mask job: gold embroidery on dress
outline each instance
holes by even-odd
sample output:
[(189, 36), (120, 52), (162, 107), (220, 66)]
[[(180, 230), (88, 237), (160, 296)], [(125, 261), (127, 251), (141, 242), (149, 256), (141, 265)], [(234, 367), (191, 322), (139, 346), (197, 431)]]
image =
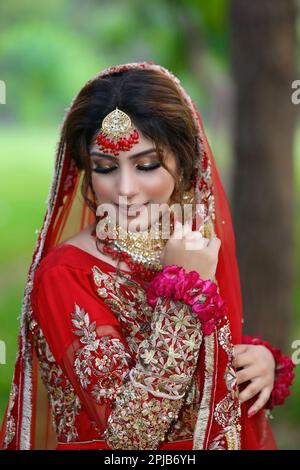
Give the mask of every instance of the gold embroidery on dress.
[[(188, 392), (189, 385), (195, 371), (202, 336), (200, 323), (189, 306), (169, 299), (159, 299), (159, 307), (154, 312), (152, 325), (153, 331), (152, 338), (140, 343), (137, 366), (130, 371), (131, 383), (119, 389), (116, 401), (116, 405), (108, 421), (108, 427), (105, 433), (108, 444), (117, 449), (156, 449), (161, 441), (169, 439), (167, 433), (174, 422), (178, 422), (180, 411), (184, 404), (184, 397)], [(174, 438), (177, 439), (183, 429), (182, 425), (172, 429)], [(186, 413), (182, 412), (182, 418), (190, 420), (191, 416)], [(178, 353), (181, 344), (181, 354)]]
[(194, 434), (193, 446), (193, 450), (199, 450), (204, 449), (205, 441), (205, 436), (208, 424), (210, 412), (212, 396), (212, 387), (214, 370), (215, 338), (215, 332), (209, 335), (204, 337), (205, 351), (205, 366), (204, 377), (203, 394), (200, 405), (196, 424)]
[[(151, 311), (147, 303), (144, 289), (124, 272), (119, 278), (115, 272), (105, 274), (95, 265), (92, 270), (98, 294), (116, 315), (123, 328), (123, 332), (130, 347), (135, 353), (140, 346), (141, 357), (146, 365), (150, 363), (155, 373), (154, 352), (148, 348), (147, 341), (150, 333)], [(207, 421), (209, 417), (208, 413), (212, 390), (214, 346), (214, 335), (209, 338), (205, 338), (206, 350), (205, 355), (206, 367), (202, 404), (195, 402), (188, 407), (185, 403), (177, 422), (173, 424), (167, 437), (175, 440), (187, 433), (187, 429), (191, 429), (196, 420), (196, 432), (194, 436), (194, 448), (199, 448), (203, 445)], [(223, 434), (223, 441), (229, 449), (238, 442), (240, 409), (237, 397), (237, 391), (235, 371), (233, 367), (228, 367), (224, 376), (229, 393), (215, 408), (215, 418), (218, 423), (222, 422), (222, 428), (226, 423), (228, 431)], [(136, 368), (131, 374), (131, 380), (137, 386), (144, 387), (145, 391), (151, 392), (163, 397), (176, 393), (180, 397), (180, 379), (180, 373), (177, 377), (177, 384), (169, 381), (152, 375), (146, 376), (143, 371), (139, 374)], [(217, 338), (220, 344), (227, 354), (229, 363), (233, 360), (230, 329), (228, 321), (220, 330)], [(165, 365), (170, 365), (180, 357), (180, 350), (173, 349), (171, 343)], [(163, 335), (163, 330), (158, 319), (156, 327), (158, 335)], [(225, 414), (234, 424), (235, 428), (229, 427), (224, 418)], [(180, 315), (176, 321), (180, 324)], [(232, 410), (232, 414), (228, 414), (228, 410)], [(201, 410), (198, 415), (199, 405)], [(184, 386), (182, 382), (183, 391)]]
[(98, 337), (95, 330), (96, 326), (96, 322), (91, 323), (87, 312), (75, 303), (75, 309), (72, 315), (72, 323), (77, 328), (73, 333), (80, 337), (80, 343), (85, 346), (76, 350), (75, 356), (74, 367), (83, 389), (88, 389), (91, 384), (91, 396), (95, 399), (98, 404), (107, 403), (114, 398), (117, 388), (125, 379), (132, 364), (132, 360), (130, 355), (126, 350), (122, 342), (117, 338), (107, 335)]
[(18, 388), (13, 382), (11, 391), (9, 397), (9, 401), (7, 413), (7, 418), (5, 435), (4, 442), (4, 449), (6, 449), (13, 440), (15, 436), (16, 432), (15, 420), (12, 414), (12, 410), (14, 405), (15, 399), (17, 395)]
[(239, 450), (240, 448), (240, 435), (241, 427), (239, 424), (235, 426), (230, 426), (225, 429), (225, 436), (227, 443), (227, 449), (230, 450)]
[(186, 395), (198, 357), (199, 349), (202, 339), (201, 327), (195, 315), (186, 304), (168, 299), (163, 300), (159, 299), (157, 312), (153, 318), (153, 331), (155, 328), (155, 335), (151, 336), (151, 341), (148, 339), (140, 343), (139, 350), (139, 364), (130, 373), (130, 378), (134, 385), (144, 388), (155, 396), (171, 399), (177, 399), (182, 398)]
[(136, 353), (140, 342), (149, 336), (152, 313), (152, 309), (147, 303), (145, 290), (126, 273), (119, 275), (115, 272), (111, 272), (107, 274), (101, 271), (97, 266), (93, 266), (92, 270), (94, 282), (96, 286), (96, 290), (99, 296), (115, 314), (121, 325), (123, 333), (131, 350)]
[[(109, 418), (108, 427), (104, 434), (109, 446), (118, 449), (156, 449), (160, 441), (170, 437), (166, 434), (175, 420), (177, 426), (172, 428), (170, 438), (175, 440), (183, 433), (187, 434), (187, 426), (191, 421), (192, 404), (180, 414), (184, 422), (178, 422), (178, 415), (184, 403), (196, 366), (202, 337), (200, 321), (188, 305), (168, 299), (159, 300), (156, 308), (153, 312), (146, 299), (146, 293), (142, 287), (125, 274), (112, 283), (107, 274), (101, 272), (95, 265), (92, 270), (97, 293), (116, 315), (122, 325), (126, 341), (131, 349), (138, 352), (139, 361), (130, 372), (131, 383), (124, 384), (117, 392), (114, 410)], [(155, 327), (155, 333), (151, 337), (151, 343), (149, 336)], [(113, 278), (116, 273), (109, 273)], [(144, 427), (149, 433), (143, 432)], [(144, 328), (140, 329), (142, 323)]]
[(116, 402), (114, 412), (108, 417), (108, 425), (103, 435), (111, 449), (142, 450), (154, 450), (158, 448), (160, 442), (164, 441), (165, 435), (172, 422), (178, 418), (178, 402), (170, 400), (159, 400), (151, 397), (146, 390), (138, 389), (129, 383), (125, 389), (119, 389), (116, 398)]
[(215, 408), (214, 415), (216, 421), (223, 429), (219, 436), (215, 437), (213, 447), (217, 441), (218, 445), (225, 444), (224, 437), (225, 437), (227, 448), (229, 450), (236, 450), (240, 449), (240, 433), (241, 429), (240, 422), (241, 413), (236, 375), (236, 372), (233, 366), (233, 346), (231, 342), (231, 336), (228, 322), (220, 329), (218, 336), (219, 342), (226, 353), (228, 357), (228, 360), (225, 372), (224, 379), (227, 387), (228, 393), (223, 399), (219, 401)]
[(240, 446), (240, 435), (239, 437), (240, 427), (238, 426), (228, 426), (222, 430), (211, 442), (208, 449), (211, 450), (239, 450)]
[(230, 359), (232, 356), (232, 350), (233, 352), (231, 341), (231, 334), (229, 324), (227, 321), (224, 325), (220, 328), (218, 336), (219, 342), (222, 347), (228, 355)]
[[(99, 296), (112, 310), (120, 322), (125, 339), (131, 351), (136, 353), (140, 345), (149, 338), (151, 330), (151, 323), (153, 320), (153, 313), (152, 309), (147, 302), (145, 290), (140, 284), (136, 282), (126, 273), (120, 273), (118, 276), (114, 271), (107, 274), (102, 272), (97, 266), (93, 266), (92, 271), (96, 290)], [(192, 381), (184, 399), (184, 404), (178, 417), (177, 421), (172, 424), (169, 431), (165, 437), (165, 441), (175, 441), (179, 439), (192, 438), (195, 419), (196, 419), (200, 400), (200, 392), (198, 383)], [(150, 354), (145, 351), (145, 359)], [(163, 391), (161, 387), (159, 391)]]
[(168, 433), (165, 440), (168, 442), (176, 441), (178, 440), (193, 439), (193, 438), (199, 407), (199, 401), (195, 401), (195, 403), (187, 404), (186, 400), (182, 407), (178, 416), (178, 420), (172, 424)]
[(81, 409), (81, 403), (71, 383), (63, 373), (60, 367), (55, 360), (51, 352), (41, 329), (35, 320), (31, 320), (30, 329), (34, 335), (35, 348), (38, 357), (41, 374), (41, 378), (47, 390), (52, 414), (52, 423), (58, 437), (65, 439), (68, 443), (78, 437), (78, 432), (76, 426), (76, 418), (79, 414)]

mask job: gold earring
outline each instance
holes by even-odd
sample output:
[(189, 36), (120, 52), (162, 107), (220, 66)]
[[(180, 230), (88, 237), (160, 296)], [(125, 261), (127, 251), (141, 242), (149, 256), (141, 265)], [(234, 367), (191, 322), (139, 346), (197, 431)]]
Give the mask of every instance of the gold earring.
[(183, 193), (182, 202), (184, 204), (195, 204), (195, 191), (193, 187), (192, 189)]
[[(184, 204), (195, 204), (195, 191), (193, 187), (188, 191), (184, 191), (182, 196), (182, 200), (181, 203)], [(179, 180), (180, 184), (183, 184), (184, 174), (183, 169), (181, 169), (180, 174)]]

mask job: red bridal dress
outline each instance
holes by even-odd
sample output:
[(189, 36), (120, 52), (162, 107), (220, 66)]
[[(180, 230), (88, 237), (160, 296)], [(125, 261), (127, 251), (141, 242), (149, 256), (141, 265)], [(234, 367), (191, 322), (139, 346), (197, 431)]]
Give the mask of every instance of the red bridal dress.
[[(31, 296), (32, 316), (30, 328), (38, 358), (42, 380), (47, 390), (57, 442), (56, 450), (79, 449), (192, 449), (195, 430), (198, 421), (198, 439), (209, 449), (241, 449), (241, 411), (236, 391), (235, 376), (228, 352), (232, 346), (229, 328), (226, 324), (211, 345), (211, 352), (219, 346), (218, 354), (211, 355), (204, 344), (200, 323), (187, 304), (169, 299), (161, 299), (153, 310), (148, 304), (146, 298), (146, 285), (134, 278), (131, 273), (119, 270), (78, 247), (68, 244), (64, 244), (52, 250), (42, 261), (36, 272), (34, 285)], [(224, 372), (207, 377), (207, 367), (214, 367), (218, 357), (218, 368)]]
[(198, 316), (192, 311), (191, 306), (162, 296), (152, 308), (147, 302), (147, 285), (128, 271), (120, 271), (83, 250), (67, 243), (68, 239), (95, 221), (95, 215), (80, 195), (82, 172), (76, 165), (63, 128), (57, 148), (53, 175), (46, 211), (29, 270), (23, 298), (16, 360), (10, 394), (0, 432), (0, 448), (9, 450), (56, 449), (194, 449), (216, 450), (221, 449), (276, 449), (274, 440), (263, 409), (249, 420), (247, 413), (251, 400), (240, 405), (233, 361), (233, 345), (242, 343), (242, 304), (239, 274), (235, 251), (235, 240), (228, 203), (197, 108), (176, 77), (165, 68), (152, 62), (141, 62), (108, 67), (86, 83), (71, 105), (81, 100), (85, 87), (112, 74), (125, 72), (130, 69), (149, 69), (161, 74), (175, 86), (188, 107), (197, 130), (194, 176), (196, 202), (202, 206), (204, 221), (213, 223), (216, 234), (221, 241), (216, 280), (221, 295), (228, 308), (228, 318), (210, 334), (205, 334)]

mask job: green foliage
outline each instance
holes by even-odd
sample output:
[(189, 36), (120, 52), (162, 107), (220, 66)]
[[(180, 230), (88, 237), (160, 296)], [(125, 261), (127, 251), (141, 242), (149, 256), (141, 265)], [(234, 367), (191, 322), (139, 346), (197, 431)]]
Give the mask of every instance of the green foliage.
[(206, 39), (207, 45), (213, 52), (218, 54), (220, 58), (224, 61), (224, 56), (228, 55), (229, 41), (229, 20), (228, 16), (229, 6), (229, 0), (188, 0), (182, 2), (186, 5), (190, 5), (193, 9), (193, 12), (197, 15), (201, 29)]
[(0, 422), (2, 417), (8, 394), (15, 361), (19, 323), (18, 318), (21, 312), (21, 305), (26, 278), (37, 236), (34, 232), (36, 228), (40, 229), (43, 221), (51, 176), (54, 164), (54, 157), (57, 135), (57, 129), (33, 128), (8, 128), (0, 130), (1, 179), (0, 194), (0, 211), (1, 215), (0, 224), (1, 234), (0, 257), (1, 261), (0, 270), (0, 339), (6, 343), (6, 355), (7, 363), (0, 366)]
[[(222, 67), (226, 66), (228, 41), (227, 28), (227, 0), (201, 1), (185, 1), (155, 0), (150, 3), (133, 0), (122, 0), (97, 2), (92, 0), (81, 2), (77, 0), (68, 0), (40, 3), (33, 0), (2, 2), (0, 6), (0, 79), (5, 80), (7, 91), (7, 102), (5, 109), (1, 109), (1, 121), (8, 123), (16, 122), (34, 124), (42, 121), (45, 125), (55, 124), (60, 118), (62, 108), (66, 108), (77, 90), (81, 88), (84, 82), (106, 66), (131, 61), (151, 60), (165, 66), (181, 76), (185, 76), (195, 91), (194, 98), (202, 101), (206, 90), (199, 91), (198, 78), (194, 77), (190, 65), (191, 59), (188, 53), (188, 43), (194, 38), (188, 37), (190, 28), (200, 37), (195, 37), (194, 44), (201, 38), (201, 48), (198, 53), (210, 64), (218, 62)], [(208, 62), (207, 49), (211, 58)], [(198, 61), (196, 55), (192, 60)]]
[(96, 73), (98, 67), (104, 66), (100, 59), (97, 65), (96, 59), (85, 42), (70, 29), (63, 29), (54, 27), (47, 23), (43, 24), (32, 20), (30, 23), (10, 29), (2, 40), (0, 48), (0, 60), (1, 68), (4, 72), (2, 76), (7, 85), (7, 107), (5, 111), (7, 118), (11, 121), (51, 123), (57, 118), (61, 111), (62, 105), (66, 106), (77, 89), (92, 75)]

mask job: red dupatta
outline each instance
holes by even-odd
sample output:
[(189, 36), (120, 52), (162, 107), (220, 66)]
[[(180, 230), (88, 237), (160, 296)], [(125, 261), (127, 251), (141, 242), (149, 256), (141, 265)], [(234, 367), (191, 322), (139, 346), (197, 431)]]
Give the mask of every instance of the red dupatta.
[[(62, 135), (57, 148), (54, 172), (46, 211), (29, 270), (22, 305), (22, 311), (15, 368), (10, 395), (3, 420), (0, 438), (0, 449), (44, 449), (53, 448), (53, 441), (51, 435), (51, 420), (49, 403), (39, 375), (37, 358), (29, 331), (31, 315), (30, 293), (32, 288), (35, 272), (41, 260), (50, 250), (94, 221), (94, 214), (86, 205), (80, 194), (81, 175), (70, 155)], [(167, 69), (151, 62), (141, 62), (109, 67), (91, 79), (88, 83), (112, 73), (134, 68), (151, 69), (164, 74), (175, 83), (190, 109), (198, 131), (198, 148), (200, 157), (197, 162), (196, 202), (202, 204), (205, 209), (205, 220), (214, 222), (216, 234), (221, 241), (216, 279), (222, 296), (229, 308), (229, 319), (233, 344), (241, 343), (242, 335), (242, 306), (239, 273), (235, 253), (235, 241), (228, 202), (214, 162), (213, 156), (206, 138), (200, 115), (195, 105), (183, 88), (179, 80)], [(272, 434), (263, 411), (248, 420), (247, 415), (248, 404), (243, 404), (241, 420), (241, 449), (275, 449), (275, 445)], [(207, 448), (205, 434), (195, 448)], [(208, 407), (211, 407), (214, 400), (212, 389)], [(211, 415), (212, 409), (206, 410)], [(216, 361), (214, 367), (218, 367)]]

